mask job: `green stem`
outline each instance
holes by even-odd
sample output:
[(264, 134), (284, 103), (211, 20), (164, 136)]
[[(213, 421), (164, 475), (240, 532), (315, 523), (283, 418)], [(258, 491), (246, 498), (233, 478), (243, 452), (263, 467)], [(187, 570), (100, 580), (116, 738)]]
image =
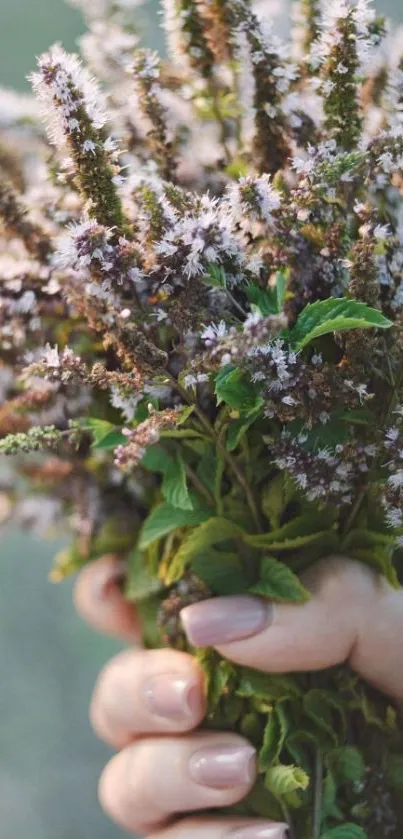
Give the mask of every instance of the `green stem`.
[(320, 839), (321, 834), (322, 822), (323, 785), (323, 755), (322, 751), (318, 746), (316, 753), (315, 776), (314, 802), (313, 825), (313, 834), (312, 839)]
[(227, 132), (225, 122), (220, 110), (218, 102), (217, 93), (214, 83), (210, 80), (208, 84), (208, 92), (211, 97), (212, 103), (212, 107), (215, 118), (220, 128), (220, 138), (226, 160), (227, 166), (232, 162), (232, 157), (226, 141)]
[(170, 377), (172, 385), (188, 404), (193, 404), (195, 412), (203, 426), (208, 432), (220, 452), (221, 452), (228, 467), (232, 472), (245, 494), (247, 501), (253, 520), (258, 532), (262, 532), (262, 527), (259, 513), (252, 489), (246, 477), (238, 465), (236, 460), (226, 448), (225, 445), (217, 435), (213, 426), (197, 404), (192, 403), (185, 389), (172, 377)]
[(210, 507), (216, 508), (215, 502), (213, 497), (207, 488), (202, 482), (194, 471), (189, 465), (185, 463), (185, 470), (187, 475), (192, 483), (194, 487), (207, 501)]

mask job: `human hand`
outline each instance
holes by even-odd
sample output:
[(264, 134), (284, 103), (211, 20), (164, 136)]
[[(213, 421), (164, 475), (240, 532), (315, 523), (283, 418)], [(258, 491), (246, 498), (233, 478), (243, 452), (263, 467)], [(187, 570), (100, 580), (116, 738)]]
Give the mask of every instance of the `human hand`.
[[(284, 839), (287, 826), (230, 818), (186, 817), (185, 812), (225, 807), (240, 801), (252, 787), (256, 774), (254, 749), (238, 734), (196, 731), (205, 713), (202, 672), (190, 656), (173, 650), (142, 651), (140, 645), (140, 625), (134, 610), (124, 599), (118, 586), (123, 567), (112, 557), (106, 557), (85, 568), (78, 580), (75, 599), (79, 611), (97, 630), (121, 636), (136, 648), (120, 654), (104, 668), (95, 690), (91, 708), (92, 723), (99, 736), (119, 751), (103, 772), (100, 783), (100, 800), (108, 814), (127, 830), (155, 839), (252, 839)], [(188, 606), (181, 614), (190, 641), (196, 646), (213, 646), (230, 661), (272, 673), (322, 669), (347, 661), (359, 674), (398, 702), (403, 702), (403, 591), (396, 591), (361, 563), (335, 557), (319, 563), (303, 577), (313, 596), (305, 605), (274, 605), (254, 597), (218, 598)]]

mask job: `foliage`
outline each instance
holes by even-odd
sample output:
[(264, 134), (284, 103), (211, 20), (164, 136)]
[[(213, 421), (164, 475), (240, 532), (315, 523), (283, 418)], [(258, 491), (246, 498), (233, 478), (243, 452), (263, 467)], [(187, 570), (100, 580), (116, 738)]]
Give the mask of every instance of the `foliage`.
[[(52, 578), (58, 580), (108, 550), (127, 558), (126, 592), (144, 619), (146, 645), (168, 643), (189, 650), (180, 621), (181, 608), (206, 597), (247, 593), (298, 607), (310, 597), (301, 574), (316, 561), (340, 550), (369, 566), (399, 587), (398, 559), (403, 545), (403, 110), (403, 57), (398, 41), (384, 49), (385, 26), (365, 2), (301, 0), (293, 56), (261, 22), (248, 0), (164, 0), (169, 60), (139, 48), (134, 2), (73, 0), (84, 11), (89, 29), (80, 46), (86, 65), (57, 45), (41, 57), (31, 81), (47, 122), (44, 132), (34, 103), (15, 96), (0, 125), (0, 452), (11, 457), (12, 474), (4, 486), (13, 520), (33, 519), (36, 529), (65, 521), (73, 532), (71, 547), (58, 556)], [(292, 839), (398, 839), (403, 825), (399, 796), (403, 783), (403, 748), (393, 706), (343, 667), (325, 673), (270, 676), (230, 665), (210, 650), (193, 650), (205, 672), (208, 703), (206, 726), (235, 729), (251, 740), (259, 751), (259, 777), (252, 794), (234, 811), (289, 821)]]

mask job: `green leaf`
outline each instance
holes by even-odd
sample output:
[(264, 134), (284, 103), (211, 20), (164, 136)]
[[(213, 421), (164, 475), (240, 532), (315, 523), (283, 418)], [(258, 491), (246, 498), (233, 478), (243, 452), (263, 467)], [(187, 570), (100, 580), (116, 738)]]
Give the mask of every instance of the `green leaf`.
[(240, 443), (242, 439), (250, 427), (261, 415), (264, 401), (258, 397), (256, 407), (245, 415), (236, 420), (232, 420), (228, 428), (227, 437), (227, 451), (234, 451)]
[(172, 460), (170, 456), (161, 445), (156, 444), (148, 447), (140, 463), (141, 467), (150, 471), (164, 474), (167, 470)]
[(320, 839), (369, 839), (368, 834), (360, 826), (350, 823), (349, 823), (332, 828), (321, 835)]
[(278, 798), (280, 798), (298, 789), (306, 790), (309, 786), (310, 780), (306, 772), (300, 768), (295, 766), (278, 765), (271, 768), (266, 772), (265, 779), (265, 787), (274, 795)]
[(152, 576), (148, 568), (145, 555), (136, 547), (131, 553), (128, 559), (127, 578), (125, 589), (125, 596), (131, 601), (138, 602), (158, 593), (162, 590), (162, 586), (158, 579)]
[(218, 288), (226, 288), (227, 284), (225, 270), (222, 265), (212, 263), (208, 265), (207, 273), (204, 275), (203, 280), (207, 285)]
[(381, 312), (368, 306), (364, 303), (346, 298), (334, 298), (313, 303), (307, 305), (299, 315), (297, 322), (293, 328), (284, 333), (284, 337), (288, 340), (298, 349), (302, 349), (318, 337), (337, 331), (338, 332), (354, 329), (381, 328), (390, 328), (392, 324)]
[(280, 314), (282, 311), (286, 287), (286, 276), (284, 272), (277, 271), (275, 285), (263, 289), (252, 284), (247, 287), (246, 292), (249, 302), (253, 305), (251, 306), (256, 309), (265, 317), (272, 315)]
[(179, 580), (183, 574), (186, 568), (198, 554), (204, 552), (213, 545), (229, 539), (238, 537), (243, 534), (243, 530), (239, 528), (232, 522), (220, 517), (210, 517), (209, 520), (205, 521), (185, 538), (175, 555), (168, 570), (166, 582), (169, 585)]
[(248, 587), (250, 581), (246, 577), (239, 554), (233, 553), (226, 553), (210, 548), (208, 551), (200, 553), (192, 560), (191, 564), (194, 571), (208, 586), (214, 595), (227, 595), (244, 594)]
[(248, 589), (250, 593), (261, 595), (277, 601), (300, 603), (307, 602), (310, 598), (309, 592), (307, 591), (298, 578), (288, 567), (285, 563), (279, 561), (273, 557), (268, 556), (261, 559), (260, 578), (258, 582)]
[(280, 525), (281, 517), (289, 500), (286, 491), (285, 474), (281, 472), (274, 477), (263, 491), (261, 501), (261, 507), (273, 530), (279, 529)]
[(342, 730), (345, 726), (345, 711), (342, 703), (336, 697), (324, 690), (314, 688), (305, 694), (303, 700), (304, 709), (308, 717), (314, 722), (318, 729), (325, 733), (335, 745), (339, 745), (340, 734), (337, 733), (341, 731), (340, 725), (335, 726), (334, 714), (337, 714), (342, 723)]
[(155, 541), (169, 534), (174, 530), (189, 527), (194, 527), (208, 520), (211, 516), (211, 512), (201, 508), (197, 508), (194, 499), (193, 502), (195, 509), (191, 510), (182, 510), (167, 503), (163, 503), (154, 508), (144, 522), (140, 537), (139, 544), (140, 550), (145, 549)]
[(323, 530), (326, 527), (330, 528), (332, 520), (330, 515), (322, 515), (318, 512), (316, 516), (310, 514), (296, 517), (280, 528), (265, 534), (260, 534), (254, 535), (246, 534), (244, 538), (247, 543), (257, 548), (263, 549), (267, 547), (274, 551), (288, 550), (304, 546), (323, 537), (329, 531)]
[(283, 712), (280, 704), (278, 703), (269, 716), (265, 727), (262, 745), (259, 754), (259, 771), (264, 772), (270, 768), (274, 763), (278, 761), (287, 733), (288, 728), (287, 721)]
[(166, 501), (174, 507), (183, 510), (193, 510), (193, 504), (189, 492), (184, 461), (180, 455), (176, 455), (167, 465), (164, 472), (164, 476), (162, 486), (162, 493)]
[(104, 450), (113, 449), (120, 445), (127, 443), (127, 439), (117, 427), (109, 422), (101, 419), (93, 418), (89, 418), (84, 421), (83, 427), (92, 433), (93, 439), (92, 448), (95, 450)]
[(244, 410), (251, 410), (260, 405), (260, 399), (255, 388), (252, 383), (241, 369), (231, 365), (226, 365), (216, 376), (215, 392), (218, 404), (223, 402), (234, 409)]
[(245, 698), (254, 698), (265, 700), (269, 705), (274, 699), (278, 701), (291, 698), (299, 698), (301, 695), (301, 689), (296, 679), (288, 675), (271, 675), (249, 668), (245, 667), (241, 669), (241, 675), (237, 690), (237, 694)]
[(341, 783), (357, 782), (361, 780), (365, 773), (365, 764), (362, 756), (357, 748), (350, 746), (343, 746), (343, 747), (333, 750), (328, 754), (327, 761), (332, 772)]

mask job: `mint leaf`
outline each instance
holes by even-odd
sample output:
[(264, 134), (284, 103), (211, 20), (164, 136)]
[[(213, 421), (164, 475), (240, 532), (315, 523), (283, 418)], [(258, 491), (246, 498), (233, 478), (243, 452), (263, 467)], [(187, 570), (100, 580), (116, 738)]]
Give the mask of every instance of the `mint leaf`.
[(198, 554), (191, 562), (192, 568), (198, 577), (202, 579), (211, 590), (213, 594), (224, 596), (239, 594), (244, 594), (248, 587), (250, 581), (243, 570), (242, 561), (237, 553), (221, 552), (213, 548), (209, 548), (209, 550)]
[(300, 603), (307, 602), (310, 598), (309, 592), (307, 591), (293, 571), (285, 564), (272, 557), (268, 556), (261, 560), (260, 577), (258, 582), (248, 589), (250, 593), (261, 595), (277, 601)]
[(226, 519), (219, 517), (211, 517), (190, 533), (183, 541), (172, 561), (169, 567), (166, 578), (166, 583), (169, 585), (179, 580), (183, 574), (186, 568), (193, 560), (196, 556), (213, 545), (227, 540), (243, 534), (242, 529), (237, 527), (234, 523)]
[(175, 508), (183, 510), (193, 510), (193, 504), (189, 494), (185, 466), (183, 459), (180, 455), (176, 455), (167, 465), (164, 471), (164, 476), (162, 486), (162, 492), (165, 500)]
[(268, 770), (265, 777), (265, 787), (274, 795), (279, 798), (292, 792), (299, 789), (305, 790), (309, 785), (309, 776), (300, 768), (295, 766), (277, 765)]
[(270, 766), (278, 760), (287, 734), (287, 727), (284, 714), (281, 714), (281, 707), (279, 704), (269, 715), (264, 732), (263, 743), (259, 753), (259, 771), (264, 772), (270, 768)]
[(255, 421), (261, 414), (264, 403), (263, 399), (258, 398), (256, 406), (254, 409), (238, 419), (231, 422), (228, 428), (227, 437), (227, 451), (234, 451), (240, 443), (248, 430)]
[(284, 332), (282, 336), (298, 349), (302, 349), (318, 337), (334, 332), (340, 332), (355, 329), (380, 328), (389, 328), (393, 325), (382, 313), (364, 303), (346, 298), (335, 298), (308, 304), (301, 312), (295, 325), (292, 329)]
[(253, 385), (242, 370), (232, 365), (227, 365), (217, 374), (216, 378), (215, 393), (217, 397), (218, 404), (223, 402), (234, 409), (252, 409), (256, 407), (260, 398), (256, 390)]
[(327, 761), (334, 775), (340, 783), (353, 782), (357, 782), (361, 780), (365, 773), (365, 764), (362, 756), (357, 748), (350, 746), (345, 746), (331, 751), (328, 756)]
[(136, 547), (129, 556), (127, 567), (127, 580), (125, 590), (125, 595), (128, 599), (137, 603), (158, 593), (162, 589), (162, 585), (157, 578), (152, 576), (147, 566), (147, 561), (145, 555)]
[(332, 828), (321, 835), (320, 839), (369, 839), (368, 834), (360, 826), (350, 823), (349, 823)]
[(249, 302), (265, 317), (272, 315), (280, 314), (282, 311), (286, 287), (286, 277), (284, 272), (277, 271), (275, 285), (263, 289), (254, 285), (247, 286), (246, 292)]
[(122, 434), (121, 430), (109, 422), (108, 421), (96, 418), (87, 418), (83, 424), (83, 428), (91, 432), (93, 438), (92, 449), (97, 450), (105, 450), (112, 449), (127, 442), (127, 438)]
[[(183, 510), (174, 507), (168, 503), (162, 503), (153, 509), (145, 521), (140, 535), (139, 544), (140, 550), (144, 549), (157, 540), (167, 535), (176, 529), (196, 526), (208, 520), (211, 516), (211, 512), (201, 508), (190, 510)], [(194, 507), (196, 507), (194, 500), (192, 498)]]

